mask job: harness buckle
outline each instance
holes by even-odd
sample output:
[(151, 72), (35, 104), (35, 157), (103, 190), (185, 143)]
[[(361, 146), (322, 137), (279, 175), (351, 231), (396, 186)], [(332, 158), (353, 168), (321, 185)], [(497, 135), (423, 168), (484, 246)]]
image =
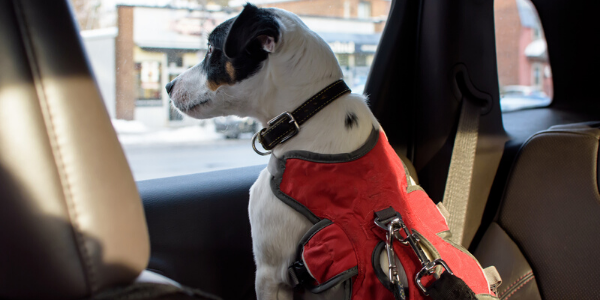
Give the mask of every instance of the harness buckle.
[(288, 269), (288, 275), (292, 284), (294, 287), (304, 283), (312, 279), (312, 277), (306, 267), (302, 261), (295, 261)]
[(283, 138), (278, 144), (282, 144), (297, 134), (300, 130), (300, 126), (296, 120), (290, 112), (286, 111), (267, 122), (268, 126), (271, 126), (280, 121), (283, 117), (287, 116), (290, 120), (289, 121), (290, 124), (294, 124), (294, 128), (295, 130)]

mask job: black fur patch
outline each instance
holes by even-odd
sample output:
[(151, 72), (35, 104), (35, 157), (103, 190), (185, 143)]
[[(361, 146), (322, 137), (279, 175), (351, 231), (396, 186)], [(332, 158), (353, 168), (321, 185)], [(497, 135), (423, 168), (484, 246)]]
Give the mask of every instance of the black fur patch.
[(356, 126), (358, 127), (358, 118), (354, 112), (348, 112), (345, 119), (345, 127), (349, 130)]
[[(268, 58), (268, 53), (262, 47), (261, 42), (256, 38), (261, 35), (267, 35), (273, 37), (277, 42), (279, 34), (279, 27), (274, 15), (270, 11), (260, 8), (248, 3), (245, 6), (243, 11), (238, 16), (228, 20), (217, 26), (209, 36), (209, 47), (212, 47), (212, 53), (207, 53), (202, 65), (210, 85), (219, 86), (225, 84), (233, 84), (248, 78), (254, 74), (260, 69), (261, 62)], [(229, 62), (232, 66), (234, 72), (227, 71), (227, 65)], [(230, 76), (233, 72), (234, 76)]]

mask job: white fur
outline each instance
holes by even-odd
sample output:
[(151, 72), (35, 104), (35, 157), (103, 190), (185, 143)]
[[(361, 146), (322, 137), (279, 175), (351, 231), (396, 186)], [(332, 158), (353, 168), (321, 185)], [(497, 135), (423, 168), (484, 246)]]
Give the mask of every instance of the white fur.
[[(251, 77), (234, 85), (223, 85), (213, 92), (208, 89), (197, 66), (180, 75), (172, 95), (175, 106), (184, 113), (197, 118), (206, 118), (223, 115), (251, 116), (257, 119), (266, 127), (267, 121), (285, 111), (292, 111), (313, 95), (344, 76), (330, 47), (315, 33), (308, 29), (296, 15), (280, 9), (271, 9), (278, 17), (281, 35), (276, 45), (267, 45), (272, 51), (259, 72)], [(287, 268), (293, 262), (298, 241), (312, 225), (306, 218), (282, 202), (270, 191), (270, 173), (265, 169), (251, 188), (249, 211), (252, 232), (254, 256), (257, 265), (256, 290), (259, 299), (292, 299), (292, 292), (288, 280)], [(273, 154), (277, 156), (291, 150), (306, 150), (323, 154), (346, 153), (357, 149), (365, 142), (373, 127), (379, 129), (379, 125), (366, 104), (364, 95), (347, 94), (332, 102), (303, 125), (298, 135), (274, 149)], [(355, 112), (359, 123), (350, 130), (345, 127), (346, 112)], [(201, 102), (206, 102), (194, 108), (188, 109)]]

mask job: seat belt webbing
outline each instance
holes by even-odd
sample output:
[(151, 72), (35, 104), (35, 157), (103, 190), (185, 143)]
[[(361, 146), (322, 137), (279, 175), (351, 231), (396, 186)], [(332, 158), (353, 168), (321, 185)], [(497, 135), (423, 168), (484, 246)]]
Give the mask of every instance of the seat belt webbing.
[(449, 217), (447, 221), (452, 234), (452, 240), (462, 245), (464, 236), (467, 210), (471, 186), (478, 136), (479, 123), (481, 108), (467, 99), (463, 98), (462, 107), (452, 153), (450, 165), (443, 199), (443, 203), (449, 213)]

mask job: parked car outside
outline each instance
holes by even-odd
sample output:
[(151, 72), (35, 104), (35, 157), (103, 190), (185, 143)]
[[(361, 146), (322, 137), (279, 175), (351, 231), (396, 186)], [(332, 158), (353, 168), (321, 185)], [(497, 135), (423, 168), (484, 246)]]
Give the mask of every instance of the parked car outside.
[(249, 133), (253, 134), (259, 130), (259, 123), (255, 120), (251, 118), (247, 117), (242, 118), (235, 116), (227, 116), (225, 117), (220, 117), (214, 118), (215, 128), (218, 133), (224, 134), (226, 138), (232, 138), (237, 139), (243, 133)]
[(525, 109), (545, 107), (551, 104), (552, 100), (551, 98), (538, 88), (530, 86), (514, 85), (502, 87), (501, 89), (500, 100), (501, 112), (507, 112)]

